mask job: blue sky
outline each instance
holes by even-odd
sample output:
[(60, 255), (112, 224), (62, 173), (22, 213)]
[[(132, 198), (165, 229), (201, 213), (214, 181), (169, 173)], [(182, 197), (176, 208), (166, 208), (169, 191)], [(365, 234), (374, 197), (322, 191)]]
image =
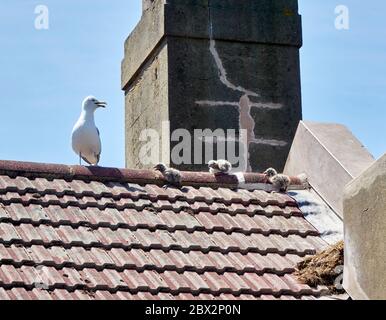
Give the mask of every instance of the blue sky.
[[(72, 128), (79, 115), (81, 102), (86, 95), (93, 94), (109, 103), (109, 109), (97, 111), (96, 120), (102, 134), (103, 151), (101, 165), (124, 167), (124, 97), (120, 87), (120, 63), (123, 56), (123, 43), (140, 18), (141, 0), (61, 0), (0, 0), (0, 35), (1, 43), (0, 66), (0, 86), (1, 90), (0, 107), (0, 159), (72, 164), (78, 163), (70, 147), (70, 136)], [(301, 13), (303, 17), (304, 45), (301, 51), (303, 105), (304, 119), (309, 120), (346, 124), (371, 152), (378, 158), (386, 151), (386, 143), (384, 126), (386, 115), (386, 21), (384, 17), (386, 1), (373, 0), (369, 6), (358, 0), (299, 0)], [(36, 30), (34, 24), (36, 16), (34, 12), (36, 5), (44, 4), (49, 8), (50, 30)], [(342, 4), (350, 9), (350, 30), (335, 30), (335, 7)]]

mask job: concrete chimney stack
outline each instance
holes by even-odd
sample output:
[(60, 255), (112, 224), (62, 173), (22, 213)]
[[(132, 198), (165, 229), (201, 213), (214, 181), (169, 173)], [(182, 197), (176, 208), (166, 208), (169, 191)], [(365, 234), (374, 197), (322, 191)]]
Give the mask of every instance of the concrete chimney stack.
[(155, 1), (156, 0), (142, 0), (142, 10), (145, 11), (151, 7)]
[(132, 168), (151, 167), (147, 157), (157, 158), (180, 169), (197, 171), (207, 169), (206, 162), (212, 158), (239, 159), (239, 164), (233, 163), (239, 170), (260, 171), (272, 166), (279, 170), (283, 169), (299, 122), (302, 118), (299, 57), (299, 50), (302, 44), (301, 18), (298, 12), (298, 0), (143, 0), (144, 11), (140, 22), (125, 42), (125, 55), (122, 65), (122, 88), (125, 92), (126, 116), (126, 166)]

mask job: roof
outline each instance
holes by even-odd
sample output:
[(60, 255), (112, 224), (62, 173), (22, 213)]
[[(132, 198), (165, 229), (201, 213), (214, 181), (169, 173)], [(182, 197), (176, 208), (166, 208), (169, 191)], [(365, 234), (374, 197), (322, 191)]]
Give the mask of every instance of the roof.
[[(158, 173), (150, 170), (131, 170), (0, 161), (0, 299), (314, 299), (328, 293), (326, 287), (313, 288), (299, 283), (293, 274), (297, 263), (306, 256), (322, 250), (326, 245), (315, 228), (305, 220), (295, 200), (288, 195), (258, 190), (242, 190), (239, 186), (264, 186), (269, 190), (269, 185), (264, 175), (248, 173), (235, 176), (216, 176), (205, 173), (183, 172), (183, 189), (162, 188), (164, 181)], [(298, 183), (295, 177), (292, 184)]]

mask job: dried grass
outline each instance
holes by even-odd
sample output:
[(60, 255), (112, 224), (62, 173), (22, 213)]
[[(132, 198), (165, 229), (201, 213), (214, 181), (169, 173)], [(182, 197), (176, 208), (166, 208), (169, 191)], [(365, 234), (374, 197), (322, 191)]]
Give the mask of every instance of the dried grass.
[(337, 274), (336, 269), (339, 266), (343, 266), (344, 262), (344, 242), (342, 241), (335, 245), (316, 255), (308, 258), (298, 264), (296, 275), (301, 282), (315, 288), (320, 285), (328, 287), (332, 293), (342, 293), (343, 290), (336, 289), (335, 282), (339, 274)]

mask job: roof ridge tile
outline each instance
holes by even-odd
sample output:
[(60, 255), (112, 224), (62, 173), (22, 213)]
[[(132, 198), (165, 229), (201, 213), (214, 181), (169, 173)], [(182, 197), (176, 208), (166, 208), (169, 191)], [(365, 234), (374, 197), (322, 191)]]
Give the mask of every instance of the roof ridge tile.
[[(24, 177), (32, 179), (41, 178), (45, 178), (49, 180), (62, 179), (69, 182), (77, 180), (90, 183), (94, 181), (107, 182), (126, 182), (137, 183), (141, 185), (152, 184), (160, 186), (164, 185), (165, 181), (161, 174), (153, 170), (124, 169), (93, 166), (89, 167), (74, 165), (53, 164), (0, 160), (0, 174), (11, 178)], [(209, 173), (199, 172), (182, 172), (182, 185), (234, 188), (244, 186), (260, 184), (270, 184), (266, 176), (260, 173), (243, 173), (245, 182), (240, 183), (239, 178), (235, 174), (225, 175), (214, 175)], [(291, 177), (291, 181), (292, 185), (302, 187), (302, 182), (296, 177)]]

